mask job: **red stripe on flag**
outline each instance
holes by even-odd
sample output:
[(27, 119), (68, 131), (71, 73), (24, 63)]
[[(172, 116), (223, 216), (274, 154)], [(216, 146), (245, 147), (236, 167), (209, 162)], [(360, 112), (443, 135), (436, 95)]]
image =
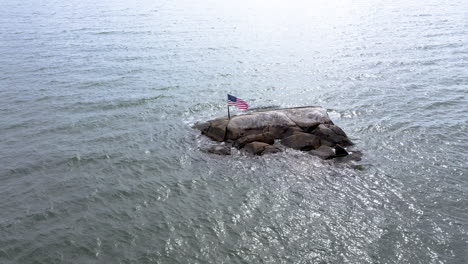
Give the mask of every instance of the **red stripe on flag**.
[(236, 102), (228, 101), (228, 105), (230, 106), (234, 106), (240, 109), (248, 109), (248, 104), (245, 100), (237, 98)]

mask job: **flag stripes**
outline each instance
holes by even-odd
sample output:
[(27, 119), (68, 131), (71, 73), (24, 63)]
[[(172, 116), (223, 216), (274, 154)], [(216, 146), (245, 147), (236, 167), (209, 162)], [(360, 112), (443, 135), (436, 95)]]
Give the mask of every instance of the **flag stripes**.
[(228, 94), (228, 105), (230, 106), (234, 106), (240, 109), (248, 109), (249, 106), (247, 102), (244, 100)]

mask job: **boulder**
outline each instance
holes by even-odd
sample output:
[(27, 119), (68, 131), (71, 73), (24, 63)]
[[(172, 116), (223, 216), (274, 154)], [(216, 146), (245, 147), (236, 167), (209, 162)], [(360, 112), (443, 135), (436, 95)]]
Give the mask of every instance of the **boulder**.
[(325, 108), (317, 106), (310, 106), (308, 107), (303, 107), (289, 108), (278, 110), (284, 112), (288, 118), (298, 126), (303, 127), (308, 127), (312, 126), (317, 123), (324, 124), (334, 124), (329, 117), (327, 112)]
[(348, 153), (342, 146), (338, 145), (336, 145), (335, 148), (335, 153), (337, 157), (341, 157), (349, 155), (348, 154)]
[(344, 131), (339, 127), (335, 125), (330, 125), (330, 129), (338, 135), (342, 137), (343, 144), (344, 146), (348, 146), (353, 145), (353, 144)]
[(216, 141), (217, 141), (221, 142), (225, 140), (226, 136), (226, 129), (228, 125), (229, 121), (228, 119), (216, 119), (208, 122), (209, 126), (205, 125), (199, 125), (205, 130), (202, 130), (202, 133), (207, 136)]
[(235, 147), (239, 149), (244, 147), (246, 144), (257, 141), (257, 142), (261, 142), (269, 144), (273, 144), (275, 139), (274, 134), (270, 132), (266, 132), (259, 134), (246, 136), (238, 139), (233, 143), (233, 147)]
[(242, 137), (249, 135), (262, 133), (266, 127), (287, 127), (296, 125), (284, 114), (280, 111), (270, 111), (268, 112), (261, 112), (250, 114), (243, 115), (232, 117), (228, 125), (227, 130), (227, 138), (235, 140)]
[(336, 157), (335, 151), (330, 147), (328, 146), (323, 145), (318, 148), (314, 150), (309, 151), (308, 153), (319, 157), (324, 160), (329, 159)]
[(244, 148), (246, 152), (256, 155), (261, 155), (265, 149), (269, 146), (270, 146), (269, 144), (261, 142), (252, 142), (247, 144), (246, 144)]
[(344, 133), (341, 129), (337, 129), (337, 127), (333, 125), (325, 124), (319, 124), (315, 129), (311, 131), (312, 134), (317, 136), (318, 137), (323, 141), (325, 145), (330, 145), (332, 146), (338, 144), (345, 146), (351, 145), (352, 143), (351, 142)]
[(279, 139), (283, 137), (283, 134), (291, 127), (285, 126), (268, 126), (264, 128), (263, 132), (267, 132), (272, 134), (271, 135), (275, 138), (273, 139)]
[(302, 133), (306, 132), (299, 127), (295, 126), (291, 127), (288, 127), (284, 132), (282, 135), (282, 138), (285, 138), (297, 133)]
[(302, 107), (263, 111), (242, 115), (232, 117), (227, 128), (227, 139), (235, 140), (241, 137), (254, 134), (258, 134), (264, 132), (264, 129), (269, 127), (284, 128), (301, 125), (301, 126), (308, 127), (312, 126), (317, 123), (326, 124), (332, 124), (332, 123), (325, 109), (317, 106), (311, 106), (309, 107)]
[(339, 127), (335, 125), (330, 125), (329, 128), (338, 135), (342, 136), (347, 138), (347, 136), (343, 130)]
[(294, 149), (306, 151), (318, 148), (321, 144), (320, 139), (316, 136), (311, 134), (298, 132), (294, 134), (281, 140), (281, 142), (284, 146), (289, 147)]
[(301, 126), (301, 128), (305, 131), (309, 133), (317, 128), (321, 123), (319, 122), (315, 122), (311, 123), (306, 125), (308, 126)]

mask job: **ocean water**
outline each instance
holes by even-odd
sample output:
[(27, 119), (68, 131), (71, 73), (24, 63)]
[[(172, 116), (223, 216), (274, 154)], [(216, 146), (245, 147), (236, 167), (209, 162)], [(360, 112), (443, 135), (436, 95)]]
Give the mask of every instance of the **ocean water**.
[[(0, 12), (0, 263), (398, 263), (468, 263), (468, 3), (464, 0), (286, 1), (248, 0), (232, 1), (116, 1), (3, 0)], [(336, 124), (343, 128), (364, 154), (358, 168), (352, 164), (327, 161), (293, 150), (255, 158), (236, 151), (229, 157), (210, 155), (198, 150), (207, 140), (191, 127), (195, 122), (226, 115), (226, 93), (248, 100), (252, 107), (286, 107), (317, 105), (325, 107)]]

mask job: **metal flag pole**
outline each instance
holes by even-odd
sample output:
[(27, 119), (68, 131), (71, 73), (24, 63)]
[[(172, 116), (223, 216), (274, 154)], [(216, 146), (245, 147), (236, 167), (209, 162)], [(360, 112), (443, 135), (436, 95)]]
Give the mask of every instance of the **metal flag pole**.
[(229, 100), (229, 94), (227, 94), (228, 99), (227, 102), (228, 116), (228, 120), (230, 120), (230, 115)]

